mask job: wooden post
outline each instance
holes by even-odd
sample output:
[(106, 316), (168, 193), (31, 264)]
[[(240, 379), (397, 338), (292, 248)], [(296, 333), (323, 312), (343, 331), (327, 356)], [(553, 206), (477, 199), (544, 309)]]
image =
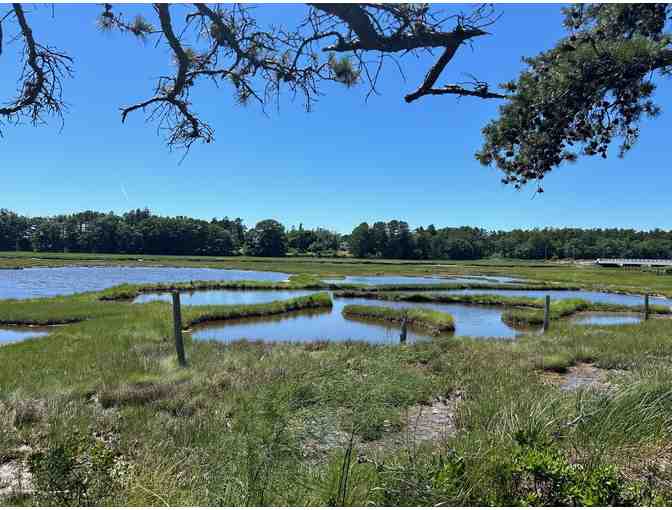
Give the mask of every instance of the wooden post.
[(649, 318), (649, 295), (648, 293), (644, 295), (644, 320), (648, 320)]
[(183, 342), (182, 333), (181, 308), (179, 292), (172, 292), (173, 316), (175, 342), (179, 367), (185, 367), (187, 366)]
[(544, 310), (543, 327), (543, 331), (544, 333), (548, 331), (549, 327), (550, 319), (550, 295), (546, 295), (545, 297)]
[(408, 318), (406, 314), (402, 319), (401, 329), (400, 338), (400, 343), (405, 343), (407, 338), (407, 320)]

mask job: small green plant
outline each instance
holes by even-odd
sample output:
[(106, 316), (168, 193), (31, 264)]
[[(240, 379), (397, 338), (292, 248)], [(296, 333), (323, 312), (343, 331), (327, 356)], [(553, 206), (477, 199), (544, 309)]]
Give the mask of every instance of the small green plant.
[(109, 498), (114, 495), (118, 488), (113, 477), (114, 453), (104, 442), (75, 433), (65, 438), (53, 441), (43, 450), (33, 453), (28, 460), (35, 489), (35, 497), (40, 505), (74, 506), (87, 506), (103, 504)]
[(318, 403), (319, 399), (319, 394), (314, 384), (306, 383), (297, 386), (293, 390), (289, 402), (289, 406), (291, 410), (297, 410), (306, 407), (312, 406)]
[(509, 505), (542, 506), (594, 506), (633, 505), (641, 504), (640, 499), (641, 491), (627, 482), (614, 465), (608, 464), (590, 464), (570, 463), (565, 453), (556, 447), (539, 445), (539, 438), (526, 437), (524, 443), (531, 439), (535, 446), (523, 446), (514, 454), (509, 466), (500, 472), (508, 472), (510, 485), (500, 504)]

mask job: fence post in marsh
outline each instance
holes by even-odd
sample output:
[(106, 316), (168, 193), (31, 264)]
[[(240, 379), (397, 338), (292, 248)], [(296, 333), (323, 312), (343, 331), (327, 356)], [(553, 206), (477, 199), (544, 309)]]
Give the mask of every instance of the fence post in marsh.
[(545, 296), (544, 306), (543, 329), (543, 333), (547, 332), (549, 328), (550, 318), (550, 295)]
[(179, 292), (172, 292), (173, 318), (175, 342), (179, 367), (185, 367), (187, 366), (183, 342), (182, 333), (181, 308)]
[(649, 295), (648, 293), (644, 295), (644, 320), (648, 320), (650, 311), (649, 310)]

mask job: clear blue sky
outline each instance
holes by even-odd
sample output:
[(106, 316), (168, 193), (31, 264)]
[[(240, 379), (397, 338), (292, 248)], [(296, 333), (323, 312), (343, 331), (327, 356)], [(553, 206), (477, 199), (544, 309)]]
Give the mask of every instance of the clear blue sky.
[[(66, 100), (71, 104), (63, 128), (56, 121), (47, 127), (5, 127), (0, 143), (1, 164), (0, 206), (28, 215), (48, 215), (89, 209), (120, 212), (142, 206), (162, 215), (186, 215), (208, 219), (217, 216), (242, 217), (248, 225), (271, 216), (289, 225), (321, 226), (347, 232), (362, 221), (404, 219), (413, 227), (433, 223), (438, 226), (474, 225), (491, 229), (548, 226), (672, 228), (670, 141), (672, 94), (664, 81), (656, 97), (664, 112), (660, 118), (644, 123), (642, 140), (624, 160), (588, 158), (554, 172), (545, 182), (546, 194), (534, 196), (533, 188), (519, 192), (500, 184), (498, 172), (479, 165), (472, 156), (480, 146), (480, 128), (496, 114), (498, 101), (433, 96), (406, 106), (402, 95), (416, 87), (430, 61), (406, 58), (407, 83), (392, 66), (386, 68), (379, 87), (383, 95), (364, 101), (365, 89), (330, 86), (311, 114), (286, 98), (265, 117), (255, 106), (245, 108), (235, 105), (228, 88), (201, 87), (195, 106), (217, 131), (215, 144), (195, 146), (181, 165), (181, 153), (169, 153), (152, 124), (145, 124), (141, 113), (121, 125), (118, 107), (150, 96), (155, 77), (170, 68), (168, 51), (121, 34), (100, 34), (95, 25), (98, 5), (57, 6), (52, 20), (50, 7), (30, 7), (35, 36), (75, 56), (76, 77), (66, 83)], [(491, 29), (492, 35), (475, 40), (473, 48), (464, 47), (442, 77), (447, 82), (464, 80), (466, 72), (495, 84), (516, 76), (522, 57), (549, 47), (563, 34), (559, 5), (498, 5), (502, 18)], [(16, 71), (15, 49), (10, 45), (0, 59), (0, 99), (13, 94)], [(258, 10), (273, 20), (292, 22), (306, 7), (269, 5)], [(118, 9), (132, 15), (142, 7), (126, 5)], [(459, 10), (458, 6), (445, 5), (445, 10)]]

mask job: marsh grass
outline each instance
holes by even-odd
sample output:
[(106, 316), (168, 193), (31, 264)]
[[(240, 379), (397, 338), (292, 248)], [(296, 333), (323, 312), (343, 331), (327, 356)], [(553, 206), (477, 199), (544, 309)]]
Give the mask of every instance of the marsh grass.
[(408, 284), (386, 284), (376, 285), (337, 283), (326, 283), (320, 280), (317, 275), (303, 274), (291, 275), (288, 282), (282, 282), (255, 280), (194, 281), (178, 283), (137, 284), (126, 284), (118, 285), (97, 293), (98, 298), (102, 301), (129, 301), (144, 293), (191, 292), (213, 290), (332, 290), (342, 293), (342, 297), (367, 297), (370, 293), (403, 291), (439, 291), (472, 289), (489, 290), (579, 290), (578, 287), (560, 285), (551, 283), (537, 284), (482, 283), (478, 282), (466, 283)]
[(190, 292), (210, 290), (270, 290), (325, 289), (329, 287), (311, 275), (292, 275), (288, 282), (262, 281), (252, 280), (194, 281), (178, 283), (134, 284), (124, 284), (112, 287), (99, 293), (99, 299), (103, 301), (124, 301), (131, 300), (143, 293), (156, 293), (177, 291), (182, 292)]
[[(566, 318), (581, 312), (633, 313), (643, 313), (643, 306), (638, 305), (634, 306), (604, 303), (594, 303), (589, 301), (578, 299), (564, 299), (552, 301), (550, 307), (550, 320), (557, 320)], [(543, 308), (543, 301), (539, 300), (537, 302), (528, 304), (521, 308), (509, 308), (502, 315), (502, 320), (509, 324), (536, 325), (543, 324), (544, 318), (544, 311), (537, 308)], [(649, 307), (651, 315), (667, 315), (672, 314), (672, 308), (661, 305), (653, 305)]]
[(409, 326), (415, 328), (427, 331), (434, 335), (439, 335), (454, 331), (455, 327), (453, 317), (447, 313), (429, 309), (418, 308), (396, 309), (381, 306), (353, 305), (346, 305), (342, 312), (344, 317), (351, 318), (351, 317), (378, 321), (390, 322), (396, 324), (402, 324), (406, 319)]
[(112, 307), (105, 309), (97, 305), (90, 295), (84, 295), (27, 300), (8, 300), (0, 301), (0, 324), (13, 325), (54, 325), (69, 324), (84, 321), (88, 319), (116, 313), (120, 311), (120, 307)]
[(188, 327), (205, 322), (261, 317), (284, 314), (295, 311), (320, 308), (329, 308), (333, 306), (329, 293), (323, 292), (286, 300), (278, 300), (267, 303), (248, 305), (219, 305), (191, 306), (183, 307), (183, 323)]
[[(526, 335), (513, 342), (439, 338), (409, 345), (371, 345), (360, 343), (275, 344), (194, 342), (185, 334), (189, 368), (180, 370), (175, 361), (169, 303), (130, 304), (98, 301), (94, 294), (17, 303), (0, 301), (0, 319), (50, 320), (82, 314), (87, 320), (54, 328), (49, 336), (0, 347), (0, 462), (13, 457), (26, 444), (39, 454), (33, 463), (37, 491), (21, 501), (26, 504), (147, 505), (364, 505), (671, 504), (672, 473), (651, 464), (669, 450), (672, 408), (672, 346), (669, 320), (654, 320), (635, 325), (578, 327), (558, 320), (546, 335)], [(405, 431), (404, 414), (408, 408), (457, 393), (462, 396), (454, 414), (456, 435), (427, 444), (391, 442), (390, 436)], [(565, 369), (586, 358), (608, 371), (611, 391), (564, 391), (545, 380), (542, 368)], [(233, 308), (184, 307), (185, 322), (204, 314), (233, 314)], [(326, 430), (316, 438), (307, 433), (319, 422)], [(255, 310), (283, 309), (283, 303)], [(33, 413), (31, 402), (45, 402)], [(72, 494), (66, 502), (58, 494)]]

